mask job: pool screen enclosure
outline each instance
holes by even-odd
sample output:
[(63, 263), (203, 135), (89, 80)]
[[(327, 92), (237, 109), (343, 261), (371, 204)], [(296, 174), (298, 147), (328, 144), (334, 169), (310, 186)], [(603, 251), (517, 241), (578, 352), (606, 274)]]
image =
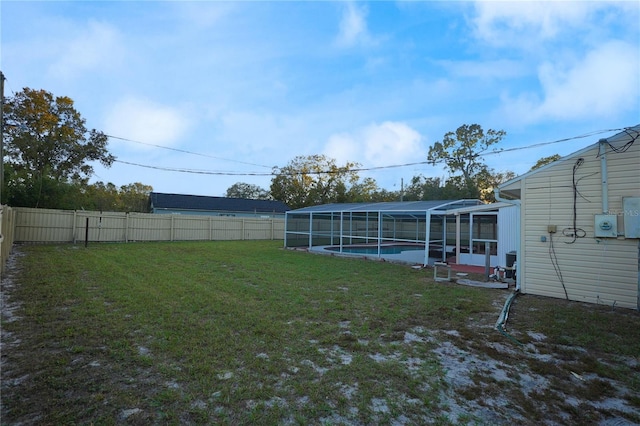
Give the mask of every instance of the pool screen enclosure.
[(372, 256), (416, 263), (428, 264), (431, 257), (446, 259), (447, 252), (455, 245), (455, 219), (449, 211), (465, 207), (481, 205), (481, 200), (457, 200), (420, 201), (398, 202), (329, 204), (307, 207), (287, 212), (285, 226), (285, 247), (290, 248), (301, 247), (317, 251), (330, 251), (334, 253)]

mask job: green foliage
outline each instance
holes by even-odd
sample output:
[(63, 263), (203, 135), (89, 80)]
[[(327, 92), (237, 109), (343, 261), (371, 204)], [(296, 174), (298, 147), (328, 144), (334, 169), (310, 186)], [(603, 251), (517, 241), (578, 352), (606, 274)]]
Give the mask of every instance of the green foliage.
[(558, 154), (553, 154), (553, 155), (540, 158), (531, 168), (530, 171), (535, 170), (547, 164), (549, 164), (560, 159), (562, 157)]
[(237, 182), (227, 189), (226, 193), (226, 197), (233, 198), (253, 199), (258, 200), (272, 200), (271, 194), (266, 190), (257, 185), (241, 182)]
[[(8, 186), (13, 185), (13, 194), (31, 207), (41, 207), (52, 203), (46, 199), (64, 195), (65, 184), (71, 182), (86, 182), (93, 172), (90, 162), (97, 161), (109, 167), (116, 158), (107, 152), (107, 137), (104, 133), (86, 129), (84, 120), (75, 108), (71, 99), (63, 96), (55, 97), (50, 92), (26, 88), (8, 99), (4, 107), (5, 129), (5, 163), (8, 170), (6, 182)], [(44, 189), (52, 190), (55, 194), (47, 193)], [(7, 202), (15, 204), (10, 197)]]
[[(450, 178), (443, 182), (438, 178), (430, 178), (422, 181), (418, 178), (411, 186), (411, 196), (421, 196), (425, 199), (445, 199), (478, 198), (488, 202), (494, 201), (493, 187), (515, 176), (512, 172), (497, 172), (487, 167), (483, 160), (482, 155), (488, 152), (491, 147), (497, 144), (506, 136), (506, 131), (489, 129), (485, 132), (479, 124), (461, 125), (456, 131), (446, 133), (442, 142), (437, 142), (429, 149), (428, 160), (432, 165), (444, 163), (450, 174)], [(500, 152), (495, 147), (491, 152)]]
[(488, 151), (490, 147), (500, 142), (506, 134), (503, 130), (498, 131), (490, 129), (485, 132), (480, 125), (476, 124), (470, 125), (463, 125), (458, 128), (455, 133), (451, 132), (446, 133), (442, 142), (437, 142), (429, 149), (428, 160), (433, 164), (444, 162), (451, 173), (461, 172), (466, 182), (471, 181), (472, 177), (486, 168), (481, 156)]
[(270, 188), (273, 198), (282, 201), (293, 209), (314, 205), (338, 202), (369, 201), (377, 189), (377, 185), (374, 180), (369, 178), (361, 181), (359, 175), (353, 169), (360, 166), (356, 163), (348, 162), (343, 166), (338, 166), (335, 159), (331, 159), (323, 155), (296, 156), (287, 166), (273, 169), (276, 176), (272, 179)]

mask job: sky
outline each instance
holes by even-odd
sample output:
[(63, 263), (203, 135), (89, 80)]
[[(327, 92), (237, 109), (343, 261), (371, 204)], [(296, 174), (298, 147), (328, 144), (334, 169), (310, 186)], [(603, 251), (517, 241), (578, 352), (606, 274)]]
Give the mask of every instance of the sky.
[(243, 182), (269, 189), (273, 167), (284, 167), (296, 157), (323, 154), (341, 164), (356, 162), (364, 169), (359, 176), (374, 178), (381, 188), (396, 192), (414, 176), (447, 177), (444, 166), (425, 164), (429, 147), (464, 123), (507, 132), (498, 147), (509, 151), (483, 157), (496, 172), (526, 173), (539, 158), (554, 154), (567, 155), (640, 121), (640, 2), (455, 2), (207, 1), (54, 1), (1, 1), (0, 68), (5, 76), (5, 97), (29, 87), (72, 98), (87, 127), (110, 135), (108, 150), (118, 159), (109, 169), (95, 163), (91, 182), (110, 182), (119, 186), (141, 181), (158, 192), (220, 196), (234, 183)]

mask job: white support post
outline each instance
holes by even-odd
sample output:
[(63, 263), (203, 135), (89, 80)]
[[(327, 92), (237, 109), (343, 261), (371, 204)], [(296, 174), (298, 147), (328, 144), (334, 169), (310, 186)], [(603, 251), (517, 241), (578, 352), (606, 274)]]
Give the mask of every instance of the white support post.
[(456, 264), (460, 264), (461, 238), (461, 217), (460, 213), (457, 213), (456, 216)]
[(382, 213), (380, 210), (378, 213), (378, 256), (380, 259), (381, 255), (381, 251), (382, 235)]
[(308, 248), (311, 249), (312, 247), (312, 242), (313, 222), (313, 214), (311, 211), (309, 214), (309, 231), (308, 244)]
[(342, 252), (343, 242), (343, 222), (344, 214), (341, 210), (340, 215), (340, 241), (339, 239), (340, 252)]
[(431, 212), (427, 210), (425, 220), (425, 243), (424, 266), (428, 265), (429, 248), (430, 242), (430, 234), (431, 216)]

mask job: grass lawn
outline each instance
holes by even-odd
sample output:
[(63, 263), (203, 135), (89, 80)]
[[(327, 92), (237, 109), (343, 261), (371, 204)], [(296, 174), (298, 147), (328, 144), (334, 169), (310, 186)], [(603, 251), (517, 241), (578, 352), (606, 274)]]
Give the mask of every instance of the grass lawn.
[(2, 424), (95, 424), (441, 424), (574, 423), (580, 419), (640, 422), (640, 316), (637, 312), (520, 295), (513, 304), (508, 326), (511, 340), (493, 328), (509, 292), (433, 282), (430, 273), (395, 264), (317, 255), (282, 249), (282, 242), (229, 242), (157, 243), (43, 246), (18, 247), (3, 285), (2, 360)]

